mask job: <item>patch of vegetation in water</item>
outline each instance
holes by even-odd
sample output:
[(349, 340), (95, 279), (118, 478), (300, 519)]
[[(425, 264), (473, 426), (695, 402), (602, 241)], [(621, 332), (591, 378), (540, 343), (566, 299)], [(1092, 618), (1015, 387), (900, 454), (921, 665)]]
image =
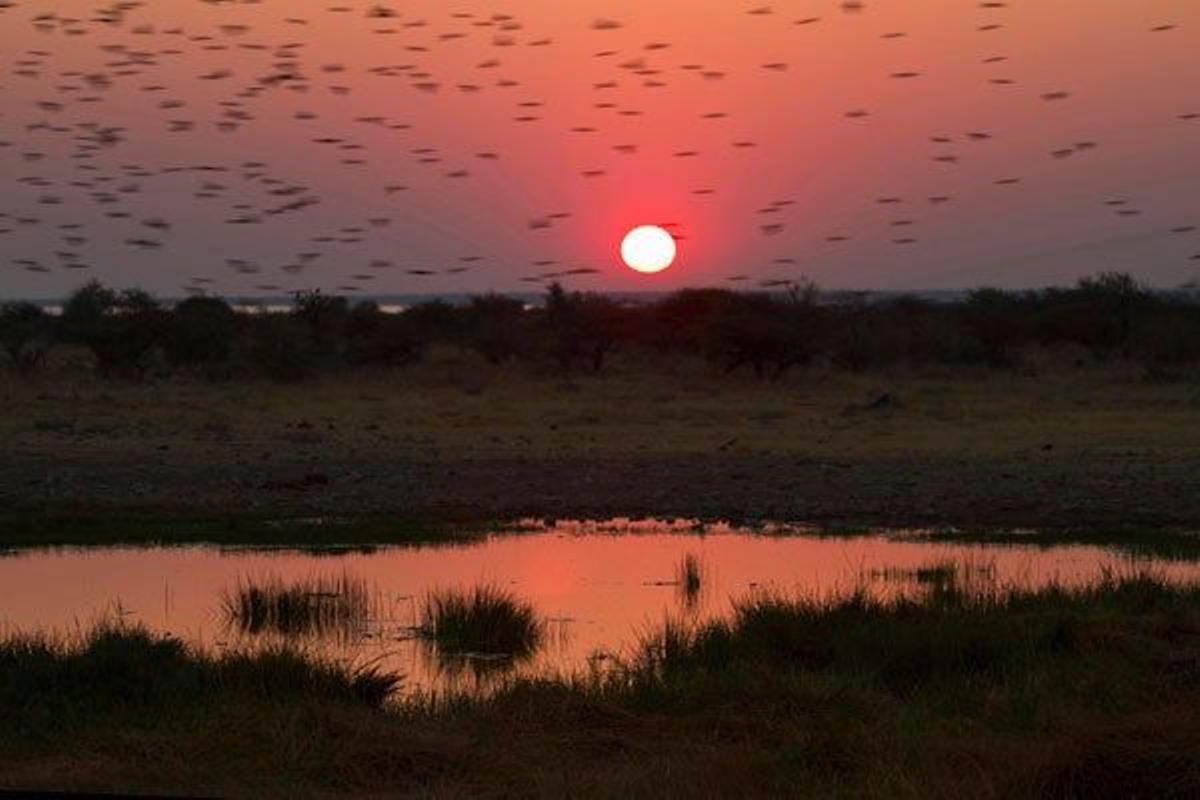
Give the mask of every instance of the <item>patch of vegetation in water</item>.
[(676, 566), (676, 583), (681, 600), (686, 608), (694, 608), (699, 601), (704, 584), (705, 567), (701, 558), (693, 553), (686, 553)]
[(495, 655), (520, 659), (532, 655), (544, 641), (545, 625), (532, 605), (505, 589), (489, 584), (481, 584), (466, 590), (446, 589), (432, 591), (424, 598), (419, 633), (434, 642), (442, 653)]
[(244, 634), (278, 633), (287, 636), (301, 636), (350, 633), (362, 629), (370, 619), (372, 608), (372, 596), (365, 581), (344, 573), (334, 576), (314, 576), (285, 583), (278, 578), (266, 577), (255, 580), (243, 580), (231, 591), (222, 594), (222, 611), (228, 623)]
[(1093, 546), (1129, 555), (1134, 558), (1150, 558), (1187, 562), (1200, 560), (1200, 531), (1176, 529), (1134, 528), (1110, 529), (1094, 528), (1029, 530), (1013, 530), (980, 528), (970, 529), (945, 528), (906, 532), (901, 535), (910, 540), (935, 543), (973, 544), (1000, 546), (1030, 546), (1046, 549), (1068, 546)]

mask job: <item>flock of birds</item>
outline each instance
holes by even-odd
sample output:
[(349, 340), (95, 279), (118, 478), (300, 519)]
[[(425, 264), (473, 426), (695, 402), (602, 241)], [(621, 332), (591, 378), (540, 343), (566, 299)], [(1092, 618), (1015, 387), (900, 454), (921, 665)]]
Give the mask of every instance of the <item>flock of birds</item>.
[[(587, 217), (586, 192), (603, 180), (628, 181), (611, 164), (630, 157), (672, 163), (671, 175), (708, 174), (696, 165), (719, 158), (722, 164), (763, 144), (753, 136), (729, 136), (722, 155), (686, 144), (650, 151), (638, 130), (683, 142), (700, 126), (721, 124), (736, 115), (715, 105), (733, 69), (691, 58), (688, 43), (646, 36), (646, 27), (599, 15), (582, 25), (597, 44), (588, 53), (564, 55), (554, 37), (537, 34), (539, 19), (489, 11), (443, 10), (415, 13), (407, 3), (330, 5), (303, 17), (298, 4), (268, 0), (197, 0), (179, 13), (139, 0), (62, 4), (34, 0), (0, 0), (0, 43), (29, 45), (0, 48), (9, 70), (0, 79), (0, 169), (7, 188), (0, 202), (0, 292), (11, 293), (16, 273), (120, 279), (123, 268), (142, 257), (182, 291), (282, 293), (316, 285), (342, 292), (422, 291), (421, 281), (463, 275), (477, 286), (507, 278), (537, 285), (601, 274), (609, 268), (549, 258), (539, 237)], [(500, 234), (507, 252), (487, 254), (481, 237), (466, 247), (458, 235), (435, 232), (438, 199), (509, 158), (503, 146), (473, 148), (450, 126), (543, 150), (575, 188), (561, 191), (562, 207), (541, 210)], [(802, 33), (868, 16), (876, 3), (826, 0), (823, 14), (794, 14), (795, 1), (733, 9), (734, 3), (712, 3), (714, 26), (737, 15)], [(880, 193), (862, 199), (881, 212), (885, 243), (900, 249), (919, 244), (920, 208), (937, 209), (961, 199), (944, 192), (916, 198)], [(773, 197), (730, 213), (729, 225), (756, 237), (786, 241), (792, 220), (808, 211), (791, 196)], [(512, 173), (469, 190), (482, 222), (509, 216), (547, 175)], [(353, 30), (348, 59), (363, 37), (380, 37), (397, 62), (360, 66), (321, 59), (313, 50), (332, 30)], [(998, 135), (983, 129), (927, 135), (930, 170), (953, 169)], [(1043, 164), (1023, 164), (1025, 174), (997, 175), (994, 186), (1014, 186), (1064, 160), (1086, 158), (1105, 143), (1082, 138), (1046, 144)], [(722, 276), (733, 285), (787, 286), (813, 258), (782, 253), (757, 270)], [(422, 117), (416, 97), (500, 95), (502, 99), (470, 118), (437, 108)], [(692, 109), (690, 118), (655, 118), (660, 98), (683, 80), (706, 88), (687, 91), (710, 105)], [(632, 125), (572, 124), (555, 107), (550, 88), (588, 98), (591, 113)], [(985, 83), (1000, 88), (1020, 83), (1005, 72), (1022, 54), (997, 52), (982, 38), (977, 62), (993, 71)], [(968, 2), (979, 35), (1003, 29), (1013, 1)], [(1096, 197), (1096, 212), (1135, 223), (1144, 211), (1129, 196)], [(1186, 238), (1200, 233), (1200, 222), (1152, 220), (1142, 234)], [(608, 161), (572, 164), (572, 136), (598, 141)], [(391, 107), (353, 110), (355, 95), (379, 98), (373, 82), (386, 80)], [(1128, 36), (1177, 36), (1184, 26), (1167, 21), (1129, 30)], [(1032, 90), (1038, 102), (1060, 107), (1073, 101), (1071, 88)], [(703, 183), (685, 188), (690, 202), (712, 202), (726, 187)], [(815, 236), (823, 246), (852, 246), (856, 232), (847, 227)], [(755, 72), (799, 81), (788, 61), (764, 60)], [(871, 107), (850, 106), (836, 125), (866, 125), (875, 117)], [(887, 74), (888, 81), (919, 83), (924, 73), (900, 64)], [(539, 58), (533, 80), (514, 78), (505, 65)], [(1166, 124), (1200, 126), (1200, 110), (1180, 108)], [(466, 70), (447, 66), (439, 51), (464, 47)], [(405, 241), (416, 239), (439, 251), (414, 263)], [(683, 242), (691, 232), (677, 220), (638, 220), (662, 225)], [(874, 33), (881, 45), (910, 36), (903, 29)], [(1200, 262), (1198, 236), (1185, 257)], [(588, 71), (574, 69), (577, 58), (589, 59)]]

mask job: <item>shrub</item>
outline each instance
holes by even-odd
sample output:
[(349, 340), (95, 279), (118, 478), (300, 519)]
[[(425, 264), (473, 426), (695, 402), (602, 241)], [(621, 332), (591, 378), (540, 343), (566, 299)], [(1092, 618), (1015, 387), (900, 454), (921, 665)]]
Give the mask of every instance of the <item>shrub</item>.
[(708, 343), (708, 333), (715, 321), (728, 315), (738, 303), (739, 296), (728, 289), (686, 289), (673, 293), (642, 312), (649, 321), (642, 327), (640, 341), (663, 352), (673, 351), (695, 354), (703, 353)]
[(58, 327), (59, 337), (64, 341), (85, 344), (96, 336), (103, 324), (104, 318), (118, 306), (118, 296), (116, 292), (93, 279), (70, 294), (64, 304)]
[(809, 363), (820, 349), (820, 314), (815, 305), (815, 291), (805, 292), (794, 290), (783, 299), (764, 294), (740, 295), (734, 302), (727, 304), (713, 321), (706, 335), (706, 350), (709, 357), (723, 362), (727, 373), (747, 364), (752, 367), (757, 377), (762, 378), (769, 370), (772, 378), (779, 378), (791, 367)]
[(349, 304), (344, 297), (326, 295), (318, 290), (295, 292), (295, 301), (294, 316), (304, 322), (308, 329), (312, 344), (317, 349), (324, 352), (335, 348), (342, 334), (349, 315)]
[(443, 300), (433, 300), (414, 305), (398, 315), (405, 323), (413, 336), (422, 342), (441, 341), (456, 341), (461, 338), (462, 316), (453, 306)]
[(561, 368), (568, 369), (577, 361), (582, 360), (595, 372), (601, 370), (605, 358), (622, 337), (625, 314), (617, 303), (600, 295), (565, 292), (557, 282), (550, 286), (542, 316), (548, 335), (553, 357)]
[(1157, 304), (1155, 298), (1129, 275), (1122, 273), (1102, 273), (1094, 277), (1081, 279), (1076, 288), (1069, 290), (1049, 290), (1042, 295), (1043, 310), (1038, 323), (1038, 336), (1043, 343), (1072, 342), (1086, 347), (1100, 360), (1127, 349), (1136, 319), (1152, 311)]
[(311, 376), (316, 366), (315, 361), (317, 356), (309, 333), (302, 322), (293, 316), (266, 315), (253, 319), (250, 329), (250, 338), (248, 354), (253, 365), (275, 381), (290, 382), (303, 380)]
[(144, 372), (147, 355), (164, 340), (168, 317), (149, 293), (136, 289), (128, 289), (118, 293), (94, 280), (71, 294), (64, 306), (59, 328), (60, 338), (87, 346), (95, 356), (98, 370), (102, 376), (140, 378)]
[(237, 323), (236, 313), (223, 299), (211, 297), (193, 297), (180, 302), (174, 309), (168, 325), (164, 346), (168, 361), (174, 366), (209, 365), (225, 361), (230, 357), (233, 347)]
[(525, 351), (524, 340), (524, 306), (520, 300), (495, 294), (489, 294), (472, 298), (471, 303), (463, 313), (463, 329), (466, 344), (494, 364), (499, 364)]
[(353, 365), (402, 366), (421, 360), (424, 353), (424, 342), (415, 334), (415, 326), (410, 318), (382, 313), (376, 304), (363, 302), (356, 305), (349, 313), (345, 327), (346, 350), (345, 355), (347, 362)]
[(1016, 350), (1026, 342), (1028, 334), (1027, 306), (1018, 295), (993, 288), (982, 288), (973, 291), (968, 295), (963, 312), (967, 330), (978, 348), (980, 359), (992, 366), (1009, 366), (1014, 363)]
[(1190, 314), (1182, 310), (1163, 310), (1138, 321), (1131, 336), (1133, 349), (1153, 377), (1161, 378), (1172, 377), (1171, 370), (1187, 364), (1200, 362), (1200, 311), (1192, 309)]
[(22, 374), (27, 374), (35, 370), (42, 362), (52, 337), (52, 326), (50, 318), (41, 308), (30, 303), (6, 303), (0, 306), (0, 345), (8, 359), (11, 368)]

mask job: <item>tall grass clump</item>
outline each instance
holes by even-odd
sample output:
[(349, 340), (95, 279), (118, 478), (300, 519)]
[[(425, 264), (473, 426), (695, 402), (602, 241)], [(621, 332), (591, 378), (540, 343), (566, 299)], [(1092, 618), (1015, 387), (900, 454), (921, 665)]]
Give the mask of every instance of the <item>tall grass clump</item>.
[(1058, 657), (1075, 658), (1088, 639), (1076, 617), (1167, 608), (1197, 619), (1193, 593), (1184, 602), (1182, 594), (1152, 576), (1109, 576), (1082, 590), (1051, 587), (1034, 591), (975, 592), (951, 582), (933, 584), (934, 591), (888, 599), (874, 597), (864, 588), (837, 598), (790, 597), (762, 592), (736, 603), (731, 617), (698, 624), (670, 621), (642, 640), (630, 664), (630, 672), (643, 681), (655, 682), (700, 674), (731, 674), (739, 669), (778, 674), (798, 671), (857, 675), (892, 691), (902, 692), (963, 680), (1000, 678), (1014, 669), (1032, 667)]
[(234, 590), (223, 595), (222, 607), (226, 620), (247, 634), (274, 633), (292, 636), (319, 635), (330, 633), (349, 633), (361, 629), (370, 617), (371, 597), (365, 581), (342, 572), (339, 576), (314, 576), (288, 583), (274, 577), (256, 581), (248, 579), (241, 581)]
[(544, 641), (545, 626), (530, 603), (520, 599), (510, 592), (494, 585), (484, 584), (465, 590), (435, 590), (427, 594), (422, 610), (420, 632), (436, 644), (443, 653), (480, 653), (522, 658), (532, 655)]
[(7, 725), (31, 735), (51, 734), (73, 725), (113, 717), (163, 716), (173, 709), (191, 709), (207, 703), (286, 702), (325, 700), (380, 707), (397, 686), (399, 677), (373, 669), (353, 670), (281, 647), (252, 652), (228, 652), (214, 655), (191, 647), (172, 637), (151, 633), (143, 628), (106, 623), (75, 637), (16, 635), (0, 642), (0, 708), (4, 709)]
[(681, 599), (687, 607), (692, 607), (698, 602), (704, 582), (704, 569), (701, 559), (693, 553), (686, 553), (676, 567), (676, 581)]

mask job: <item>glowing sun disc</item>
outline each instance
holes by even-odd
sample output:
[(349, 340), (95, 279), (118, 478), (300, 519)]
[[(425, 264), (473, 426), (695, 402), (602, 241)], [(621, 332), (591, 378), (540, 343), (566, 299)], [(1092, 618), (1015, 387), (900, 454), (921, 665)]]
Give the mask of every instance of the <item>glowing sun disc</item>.
[(663, 270), (670, 266), (676, 255), (676, 245), (672, 236), (663, 228), (651, 225), (643, 225), (630, 230), (625, 236), (621, 244), (621, 256), (625, 264), (634, 270), (644, 273), (655, 273)]

